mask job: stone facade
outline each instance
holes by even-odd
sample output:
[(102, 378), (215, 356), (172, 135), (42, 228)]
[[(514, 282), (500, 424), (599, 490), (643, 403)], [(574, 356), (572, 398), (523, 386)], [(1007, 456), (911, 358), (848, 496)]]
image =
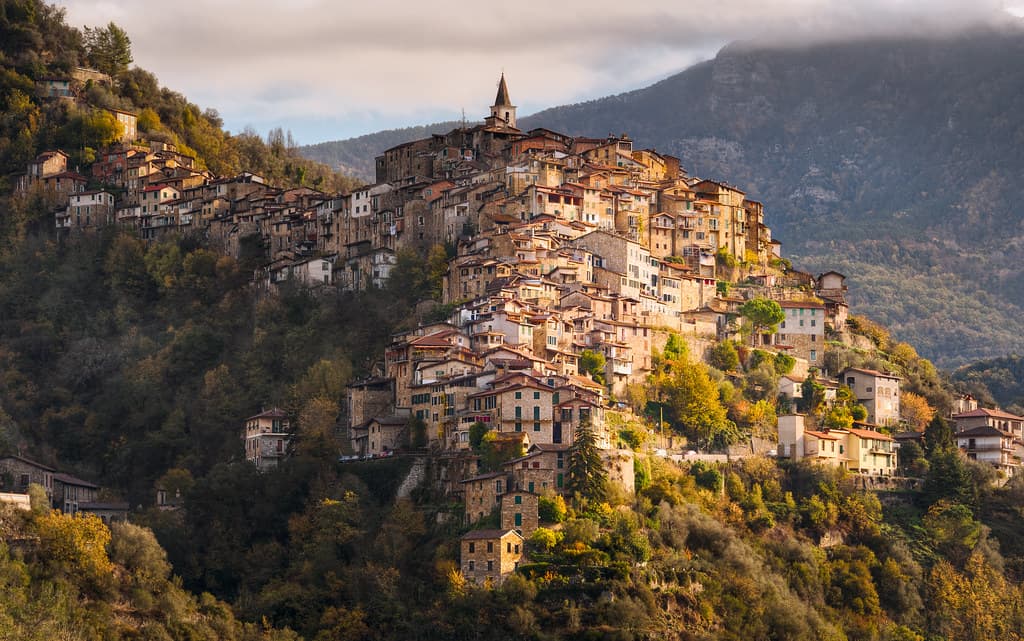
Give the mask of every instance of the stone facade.
[(461, 538), (461, 571), (466, 578), (480, 585), (490, 584), (499, 584), (517, 568), (524, 557), (524, 538), (513, 530), (481, 530), (471, 531)]
[(539, 495), (535, 493), (521, 490), (514, 490), (501, 496), (501, 530), (514, 530), (524, 538), (528, 538), (539, 526)]

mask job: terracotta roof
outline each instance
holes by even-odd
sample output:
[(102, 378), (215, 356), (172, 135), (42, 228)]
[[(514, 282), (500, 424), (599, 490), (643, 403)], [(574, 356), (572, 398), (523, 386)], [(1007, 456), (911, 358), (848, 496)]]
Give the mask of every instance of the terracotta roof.
[(810, 301), (777, 301), (781, 308), (822, 308), (825, 306), (821, 303)]
[(901, 378), (895, 374), (890, 374), (882, 372), (875, 370), (866, 369), (862, 368), (855, 368), (851, 367), (846, 369), (843, 373), (852, 371), (853, 372), (858, 372), (870, 375), (895, 379)]
[(998, 429), (984, 424), (983, 426), (979, 426), (960, 432), (955, 435), (958, 438), (964, 437), (987, 436), (1009, 436)]
[(852, 434), (861, 438), (888, 441), (894, 440), (891, 436), (874, 431), (854, 428), (850, 428), (848, 431)]
[(388, 425), (393, 426), (397, 425), (402, 426), (406, 425), (409, 421), (409, 417), (398, 416), (392, 415), (394, 416), (382, 417), (374, 417), (368, 420), (367, 423), (375, 422), (381, 425)]
[(952, 417), (955, 419), (965, 418), (986, 417), (999, 418), (1011, 420), (1024, 421), (1024, 417), (1011, 414), (1001, 410), (994, 410), (979, 408), (968, 412), (957, 414)]
[(73, 485), (92, 488), (93, 489), (99, 489), (100, 486), (97, 485), (88, 481), (83, 480), (68, 474), (58, 473), (53, 475), (54, 481), (58, 481), (67, 485)]
[(459, 483), (467, 483), (477, 481), (485, 480), (505, 476), (505, 472), (491, 472), (469, 478), (464, 479)]
[(0, 460), (7, 459), (13, 459), (32, 466), (38, 468), (51, 472), (55, 472), (56, 470), (46, 465), (41, 464), (26, 458), (16, 455), (10, 455), (6, 456), (0, 456)]
[(279, 408), (275, 407), (273, 408), (262, 412), (256, 415), (250, 417), (246, 420), (250, 420), (260, 418), (287, 418), (287, 413)]
[(469, 532), (462, 537), (462, 540), (499, 539), (510, 533), (522, 539), (522, 536), (520, 535), (514, 530), (486, 529), (488, 530), (474, 530)]
[(820, 439), (837, 441), (841, 439), (839, 437), (834, 435), (827, 432), (821, 432), (810, 430), (805, 430), (805, 435), (813, 436)]
[(558, 444), (535, 443), (531, 445), (530, 450), (538, 450), (544, 452), (552, 452), (567, 451), (570, 449), (570, 445), (562, 443)]

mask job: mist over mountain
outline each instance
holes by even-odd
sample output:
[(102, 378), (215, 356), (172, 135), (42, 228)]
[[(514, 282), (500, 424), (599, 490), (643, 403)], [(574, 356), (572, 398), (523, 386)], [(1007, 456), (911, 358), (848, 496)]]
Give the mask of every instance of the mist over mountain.
[[(788, 48), (733, 43), (715, 57), (644, 89), (577, 104), (551, 108), (520, 120), (520, 128), (544, 127), (577, 135), (630, 134), (636, 146), (679, 156), (691, 175), (729, 180), (766, 204), (767, 219), (786, 254), (805, 270), (836, 268), (848, 275), (854, 308), (884, 323), (946, 367), (979, 358), (1019, 351), (1024, 347), (1024, 281), (1021, 277), (1024, 240), (1021, 173), (1024, 166), (1024, 37), (1020, 30), (976, 30), (948, 37), (866, 40)], [(302, 149), (308, 156), (369, 175), (374, 154), (394, 144), (458, 125), (443, 123), (426, 127), (395, 130)]]

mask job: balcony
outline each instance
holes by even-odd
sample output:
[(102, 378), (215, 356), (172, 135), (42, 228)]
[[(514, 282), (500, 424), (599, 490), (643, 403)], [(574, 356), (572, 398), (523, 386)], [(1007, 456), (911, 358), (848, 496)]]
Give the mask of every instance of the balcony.
[(968, 454), (973, 453), (985, 453), (1008, 452), (1014, 452), (1015, 448), (1008, 444), (1003, 444), (999, 445), (993, 444), (982, 444), (977, 446), (969, 446), (967, 449)]
[(628, 376), (632, 374), (632, 362), (628, 360), (616, 359), (611, 359), (613, 375), (623, 375)]

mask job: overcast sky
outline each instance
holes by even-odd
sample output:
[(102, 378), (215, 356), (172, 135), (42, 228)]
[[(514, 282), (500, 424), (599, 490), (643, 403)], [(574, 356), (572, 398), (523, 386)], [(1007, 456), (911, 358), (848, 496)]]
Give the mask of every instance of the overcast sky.
[(766, 39), (782, 44), (874, 34), (937, 32), (1024, 15), (1024, 0), (652, 0), (522, 0), (515, 2), (372, 0), (177, 0), (158, 2), (139, 0), (61, 0), (70, 24), (81, 27), (115, 22), (129, 32), (136, 64), (156, 74), (162, 84), (182, 93), (203, 108), (216, 108), (232, 132), (249, 125), (262, 133), (281, 125), (302, 144), (345, 138), (384, 129), (460, 118), (481, 119), (492, 101), (500, 72), (506, 72), (511, 97), (522, 116), (548, 107), (638, 88), (713, 56), (722, 45), (737, 39)]

